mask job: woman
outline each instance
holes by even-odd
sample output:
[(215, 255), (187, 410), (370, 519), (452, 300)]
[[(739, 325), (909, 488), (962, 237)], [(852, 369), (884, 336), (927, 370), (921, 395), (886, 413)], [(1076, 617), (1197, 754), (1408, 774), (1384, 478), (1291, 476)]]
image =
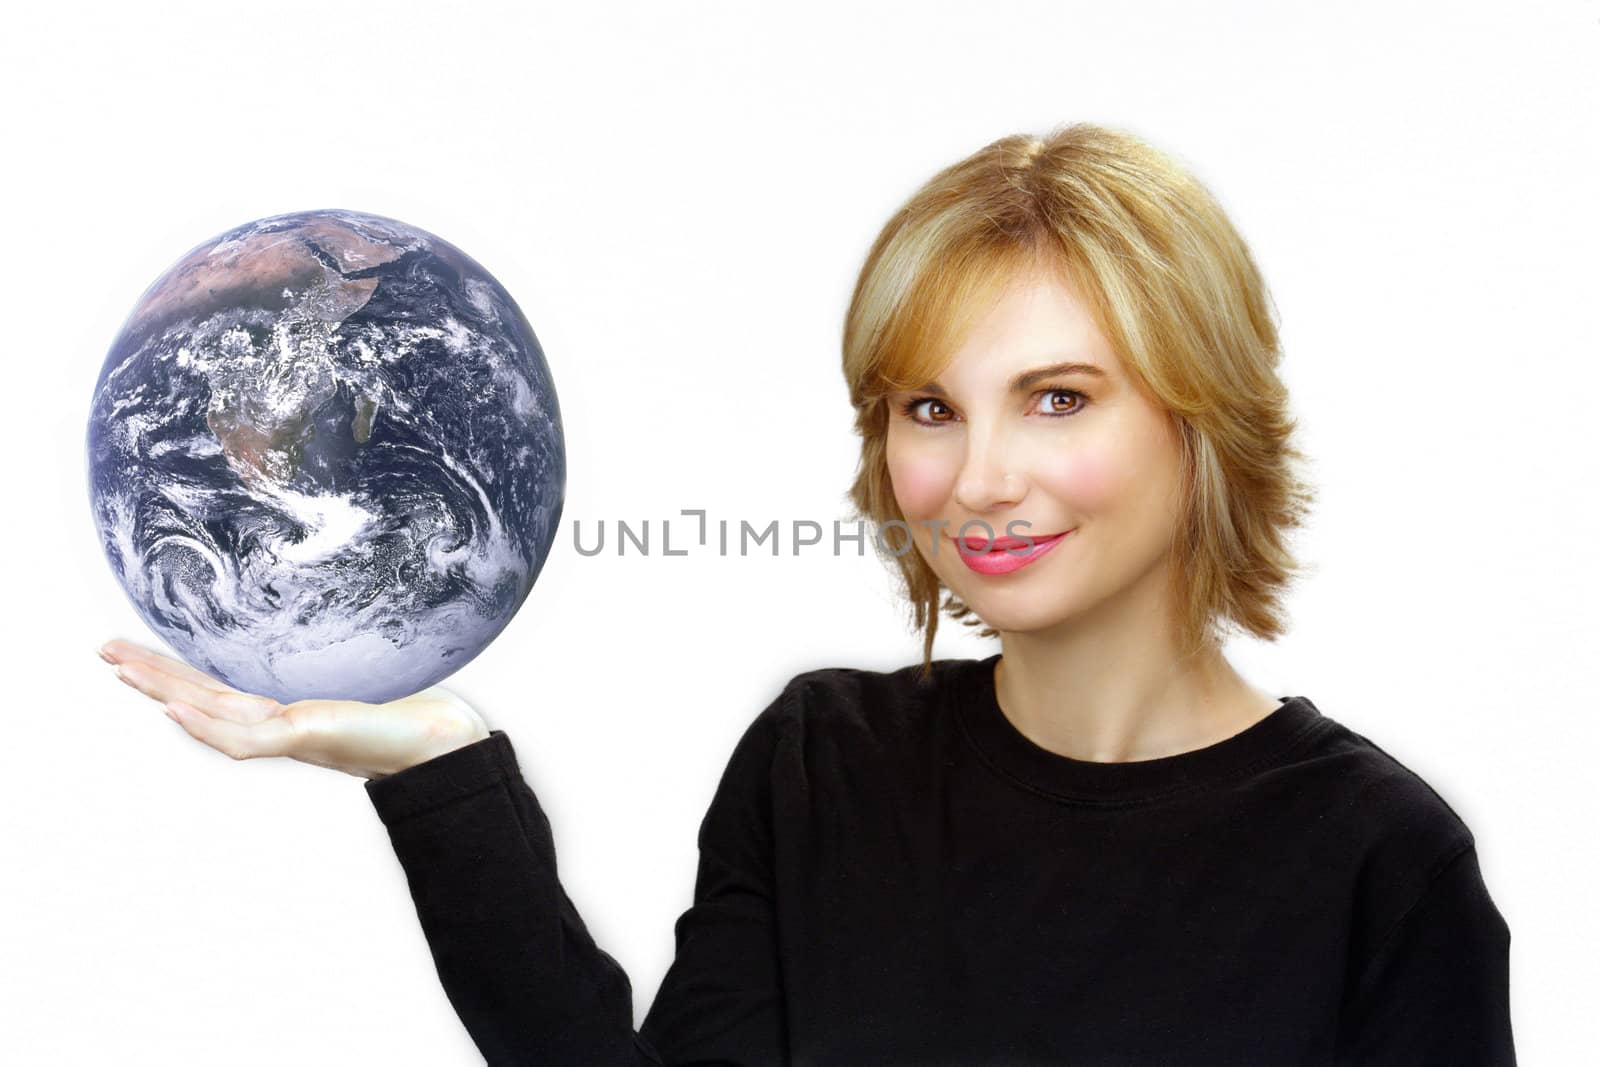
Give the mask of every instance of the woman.
[[(239, 759), (280, 754), (361, 775), (398, 851), (446, 992), (487, 1060), (497, 1064), (1512, 1064), (1507, 927), (1483, 884), (1469, 828), (1419, 777), (1301, 697), (1272, 698), (1236, 673), (1219, 650), (1224, 625), (1270, 639), (1284, 631), (1278, 599), (1297, 568), (1285, 544), (1312, 499), (1298, 478), (1267, 295), (1249, 252), (1210, 194), (1171, 161), (1125, 134), (1081, 125), (998, 141), (933, 177), (888, 223), (867, 257), (846, 320), (843, 359), (863, 448), (853, 501), (904, 552), (894, 557), (924, 639), (922, 663), (889, 673), (836, 668), (796, 676), (743, 733), (701, 827), (694, 904), (676, 923), (677, 955), (639, 1032), (633, 1031), (629, 978), (593, 941), (558, 880), (551, 830), (504, 734), (439, 689), (383, 707), (311, 700), (280, 708), (121, 641), (106, 649), (129, 683), (164, 704), (191, 735)], [(1002, 652), (979, 661), (930, 659), (941, 608), (999, 638)]]

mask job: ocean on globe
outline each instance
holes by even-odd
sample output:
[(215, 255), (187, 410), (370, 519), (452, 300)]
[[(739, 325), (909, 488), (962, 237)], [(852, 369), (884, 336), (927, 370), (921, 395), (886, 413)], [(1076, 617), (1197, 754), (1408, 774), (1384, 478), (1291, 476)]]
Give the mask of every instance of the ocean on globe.
[(236, 688), (287, 703), (306, 697), (386, 702), (429, 687), (469, 662), (501, 632), (526, 600), (554, 539), (565, 494), (565, 446), (555, 388), (535, 333), (507, 291), (476, 262), (441, 238), (392, 219), (340, 209), (277, 215), (238, 227), (194, 248), (148, 288), (113, 341), (95, 386), (87, 434), (89, 495), (102, 548), (140, 617), (189, 663)]

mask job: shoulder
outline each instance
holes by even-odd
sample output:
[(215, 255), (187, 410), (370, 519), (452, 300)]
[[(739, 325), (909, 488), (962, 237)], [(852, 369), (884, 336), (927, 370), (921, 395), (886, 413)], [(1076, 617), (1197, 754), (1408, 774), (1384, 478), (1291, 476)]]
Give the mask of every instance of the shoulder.
[(927, 717), (926, 712), (935, 705), (957, 666), (967, 661), (938, 660), (925, 676), (920, 663), (892, 670), (837, 666), (808, 669), (790, 677), (773, 699), (745, 728), (744, 745), (754, 745), (763, 739), (772, 744), (794, 735), (825, 736), (868, 735), (883, 738)]
[(897, 702), (924, 700), (938, 692), (952, 670), (963, 661), (937, 660), (932, 663), (926, 676), (920, 663), (889, 670), (842, 666), (825, 667), (805, 671), (794, 676), (786, 686), (797, 702), (826, 714), (829, 709), (851, 709), (865, 701), (888, 699)]
[(836, 782), (866, 768), (883, 769), (885, 760), (903, 762), (914, 759), (928, 746), (912, 742), (916, 730), (930, 737), (940, 693), (950, 680), (951, 664), (965, 661), (935, 661), (932, 672), (924, 679), (920, 664), (890, 671), (845, 667), (816, 668), (794, 675), (742, 731), (727, 764), (718, 793), (727, 795), (766, 794), (775, 789), (787, 794), (807, 794), (820, 782)]
[(1331, 719), (1304, 759), (1321, 765), (1321, 777), (1330, 784), (1328, 809), (1322, 817), (1355, 864), (1352, 876), (1354, 938), (1360, 958), (1449, 872), (1471, 864), (1476, 842), (1468, 824), (1442, 793), (1408, 764), (1367, 737)]
[(955, 684), (958, 672), (971, 660), (935, 660), (925, 674), (921, 662), (887, 671), (862, 667), (835, 666), (807, 670), (793, 676), (764, 717), (771, 719), (780, 744), (806, 763), (835, 765), (887, 756), (904, 761), (936, 740), (945, 717), (940, 713), (949, 687)]
[(1319, 738), (1312, 758), (1326, 761), (1332, 778), (1347, 782), (1337, 816), (1330, 812), (1329, 830), (1351, 846), (1355, 863), (1349, 884), (1346, 994), (1350, 1003), (1383, 1006), (1427, 996), (1459, 996), (1463, 1005), (1473, 1000), (1483, 1011), (1503, 1011), (1503, 999), (1493, 1004), (1484, 997), (1503, 998), (1510, 929), (1484, 882), (1473, 830), (1444, 794), (1400, 757), (1367, 737), (1335, 722)]
[(896, 730), (921, 717), (941, 699), (956, 672), (970, 661), (936, 659), (925, 673), (921, 663), (888, 670), (840, 666), (812, 669), (793, 676), (784, 690), (790, 714), (808, 728), (826, 730), (864, 730), (876, 733)]
[(1441, 865), (1474, 843), (1472, 832), (1457, 810), (1432, 784), (1405, 762), (1366, 736), (1358, 733), (1331, 718), (1306, 758), (1324, 764), (1324, 772), (1341, 785), (1336, 811), (1364, 830), (1374, 848), (1384, 848), (1425, 860), (1433, 858)]

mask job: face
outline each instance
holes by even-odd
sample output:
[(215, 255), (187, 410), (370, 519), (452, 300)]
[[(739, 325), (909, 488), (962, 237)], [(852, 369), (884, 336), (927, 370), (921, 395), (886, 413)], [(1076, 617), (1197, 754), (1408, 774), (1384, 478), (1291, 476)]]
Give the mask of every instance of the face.
[[(1165, 611), (1169, 543), (1177, 519), (1181, 472), (1179, 438), (1167, 415), (1134, 384), (1078, 295), (1050, 273), (1021, 275), (973, 330), (940, 378), (921, 389), (891, 394), (886, 452), (893, 492), (919, 551), (944, 584), (990, 626), (1004, 633), (1038, 631), (1083, 621), (1117, 606)], [(992, 532), (996, 546), (987, 552), (965, 553), (956, 539), (965, 535), (969, 549), (982, 549)], [(1035, 542), (1031, 554), (1006, 551), (1024, 547), (1023, 537)], [(1067, 362), (1087, 366), (1049, 370)]]

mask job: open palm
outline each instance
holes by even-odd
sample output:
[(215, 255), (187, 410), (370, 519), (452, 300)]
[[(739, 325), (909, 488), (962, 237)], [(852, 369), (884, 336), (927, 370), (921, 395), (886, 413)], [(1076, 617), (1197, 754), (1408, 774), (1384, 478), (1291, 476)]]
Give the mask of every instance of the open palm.
[(388, 703), (310, 699), (286, 704), (234, 689), (184, 663), (118, 638), (100, 648), (101, 658), (116, 666), (119, 677), (130, 686), (166, 707), (167, 713), (193, 737), (236, 760), (278, 755), (369, 779), (384, 777), (488, 736), (489, 730), (480, 715), (460, 698), (437, 686)]

